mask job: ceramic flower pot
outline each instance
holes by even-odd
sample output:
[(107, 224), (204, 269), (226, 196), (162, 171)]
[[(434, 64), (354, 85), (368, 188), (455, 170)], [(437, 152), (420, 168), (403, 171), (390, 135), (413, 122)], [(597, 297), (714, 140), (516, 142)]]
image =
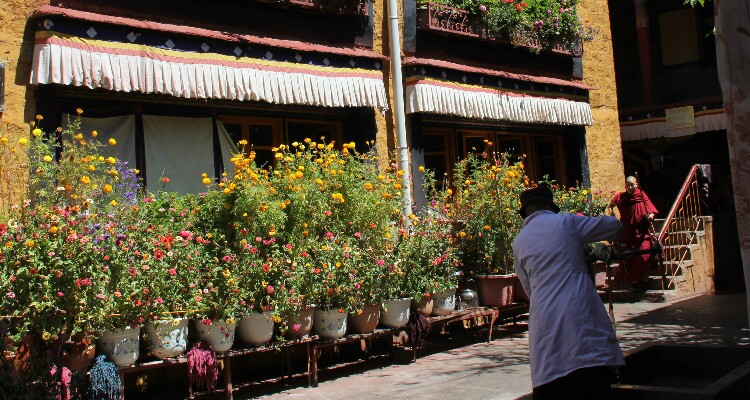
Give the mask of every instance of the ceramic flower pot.
[(347, 328), (347, 319), (348, 313), (337, 309), (324, 310), (316, 308), (314, 314), (314, 324), (315, 331), (321, 338), (328, 339), (338, 339), (345, 336)]
[(514, 278), (513, 299), (514, 302), (524, 302), (528, 303), (530, 300), (517, 275), (518, 274), (513, 274)]
[(101, 335), (97, 342), (98, 351), (109, 356), (117, 367), (123, 367), (135, 364), (139, 356), (140, 334), (140, 327), (133, 328), (129, 327), (128, 328), (111, 331), (104, 331)]
[(314, 307), (309, 307), (300, 310), (287, 318), (287, 330), (285, 334), (285, 337), (292, 340), (306, 338), (310, 333), (313, 326), (313, 317), (315, 309)]
[(415, 299), (412, 300), (411, 306), (412, 310), (417, 312), (421, 314), (426, 317), (429, 317), (432, 313), (434, 305), (434, 300), (433, 295), (424, 296), (418, 301)]
[(451, 288), (439, 293), (437, 293), (432, 296), (434, 299), (434, 305), (432, 311), (432, 316), (442, 316), (449, 315), (455, 310), (456, 302), (456, 288)]
[(69, 369), (74, 372), (84, 372), (93, 362), (96, 355), (96, 342), (88, 338), (75, 338), (74, 340), (63, 343), (62, 346), (63, 364)]
[(357, 313), (351, 313), (349, 316), (349, 329), (351, 333), (363, 334), (373, 332), (379, 323), (380, 315), (380, 306), (375, 304), (366, 305)]
[(241, 318), (238, 322), (238, 336), (243, 343), (249, 344), (255, 346), (263, 346), (268, 344), (271, 340), (273, 336), (274, 326), (274, 322), (272, 318), (273, 312), (267, 311), (263, 313), (251, 312), (247, 317)]
[(382, 309), (380, 322), (383, 326), (391, 328), (400, 328), (406, 326), (409, 320), (410, 312), (411, 299), (395, 299), (386, 301), (386, 307)]
[(187, 350), (188, 340), (188, 318), (181, 318), (168, 321), (153, 321), (145, 325), (144, 330), (144, 339), (151, 355), (161, 359), (176, 357), (182, 354)]
[(487, 307), (501, 307), (511, 305), (513, 301), (514, 278), (512, 274), (506, 275), (478, 275), (475, 277), (478, 288), (480, 304)]
[(223, 353), (231, 349), (233, 344), (235, 335), (236, 323), (230, 324), (224, 321), (218, 320), (211, 321), (205, 320), (202, 321), (194, 320), (194, 324), (199, 340), (203, 340), (209, 344), (216, 353)]

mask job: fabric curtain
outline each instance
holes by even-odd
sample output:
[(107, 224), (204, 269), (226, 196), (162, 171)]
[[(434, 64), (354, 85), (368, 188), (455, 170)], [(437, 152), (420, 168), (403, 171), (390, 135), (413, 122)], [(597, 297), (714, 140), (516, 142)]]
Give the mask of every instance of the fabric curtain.
[(589, 103), (562, 99), (507, 94), (496, 90), (485, 90), (462, 88), (458, 85), (419, 83), (406, 86), (406, 113), (432, 113), (454, 115), (469, 118), (503, 120), (516, 122), (573, 125), (593, 125), (593, 120)]
[[(202, 182), (201, 174), (206, 173), (209, 177), (214, 178), (213, 123), (211, 118), (198, 118), (143, 115), (147, 186), (150, 191), (164, 190), (177, 192), (183, 194), (197, 194), (206, 190), (206, 186)], [(162, 182), (161, 178), (168, 178), (168, 182)]]
[[(135, 121), (135, 115), (126, 115), (122, 116), (100, 118), (80, 117), (80, 127), (78, 131), (84, 134), (84, 137), (89, 138), (92, 131), (97, 131), (96, 140), (105, 145), (101, 149), (101, 155), (106, 157), (113, 156), (120, 160), (128, 163), (129, 168), (136, 168)], [(62, 124), (64, 129), (69, 129), (77, 117), (65, 113), (62, 117)], [(116, 145), (108, 145), (109, 139), (115, 139)]]
[(621, 122), (621, 133), (623, 141), (632, 141), (657, 138), (689, 136), (700, 132), (726, 130), (726, 115), (723, 113), (695, 117), (695, 127), (675, 129), (668, 129), (666, 119), (653, 122), (640, 123), (636, 122), (631, 123), (625, 122)]
[(234, 166), (231, 160), (233, 155), (239, 152), (239, 151), (223, 124), (217, 120), (216, 122), (221, 150), (224, 169), (227, 174), (227, 176), (232, 177), (234, 173)]

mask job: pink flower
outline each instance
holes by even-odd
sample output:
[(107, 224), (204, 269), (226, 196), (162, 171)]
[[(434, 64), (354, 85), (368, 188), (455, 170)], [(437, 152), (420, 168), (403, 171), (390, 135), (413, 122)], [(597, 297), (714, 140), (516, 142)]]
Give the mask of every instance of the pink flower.
[(294, 324), (293, 327), (293, 329), (295, 332), (300, 330), (301, 326), (301, 324)]
[(196, 295), (194, 298), (196, 302), (200, 302), (202, 299), (203, 298), (199, 295)]
[(192, 236), (192, 232), (185, 230), (181, 231), (177, 234), (185, 239), (190, 239)]
[(286, 244), (285, 247), (286, 249), (291, 250), (292, 250), (293, 246), (290, 244)]
[(383, 266), (385, 264), (384, 260), (380, 259), (378, 259), (377, 262), (378, 266)]
[(14, 292), (8, 292), (6, 295), (6, 297), (11, 298), (9, 299), (14, 299), (16, 296)]
[(275, 290), (273, 286), (269, 285), (266, 287), (266, 291), (268, 294), (272, 294), (274, 291)]
[(60, 291), (57, 292), (58, 297), (63, 297), (64, 295), (64, 293)]
[(330, 239), (331, 239), (335, 236), (334, 235), (333, 233), (329, 231), (329, 232), (326, 233), (326, 237)]
[(97, 293), (97, 298), (100, 298), (98, 299), (102, 300), (106, 297), (101, 293), (99, 293), (98, 295)]
[(172, 274), (172, 276), (176, 275), (176, 269), (174, 268), (170, 268), (168, 271), (171, 276)]
[(350, 255), (347, 251), (345, 254), (344, 252), (344, 257), (347, 259), (351, 258), (350, 257)]
[(356, 238), (360, 238), (361, 237), (361, 233), (359, 232), (355, 232), (354, 235)]
[(226, 262), (231, 262), (232, 258), (230, 255), (225, 255), (225, 256), (221, 258)]
[(303, 251), (301, 254), (302, 257), (308, 257), (309, 254), (308, 253)]
[(355, 289), (360, 289), (361, 287), (362, 286), (358, 283), (355, 283), (354, 285)]
[(257, 242), (261, 242), (262, 240), (262, 238), (260, 237), (256, 237), (255, 240)]
[(210, 319), (206, 318), (207, 319), (204, 319), (200, 322), (206, 326), (211, 326), (212, 322)]
[(333, 213), (329, 210), (326, 210), (323, 212), (325, 216), (331, 216), (332, 214)]
[(163, 299), (160, 297), (159, 297), (155, 299), (155, 303), (161, 305), (163, 303)]

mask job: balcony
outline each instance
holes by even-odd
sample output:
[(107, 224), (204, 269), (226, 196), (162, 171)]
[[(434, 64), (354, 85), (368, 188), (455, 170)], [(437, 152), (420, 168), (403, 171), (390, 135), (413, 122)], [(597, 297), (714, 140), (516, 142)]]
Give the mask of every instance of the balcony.
[[(530, 29), (519, 23), (514, 25), (508, 24), (504, 29), (492, 28), (486, 15), (482, 13), (473, 13), (463, 9), (427, 2), (429, 3), (418, 3), (417, 14), (417, 28), (421, 30), (468, 37), (510, 46), (525, 48), (534, 53), (543, 52), (575, 57), (581, 57), (583, 52), (582, 36), (572, 37), (561, 35), (552, 36), (548, 35), (543, 35), (541, 30)], [(499, 6), (503, 4), (498, 2)]]
[(303, 9), (328, 13), (347, 15), (360, 15), (364, 16), (368, 15), (368, 4), (371, 0), (255, 0), (260, 3), (273, 4), (284, 7)]

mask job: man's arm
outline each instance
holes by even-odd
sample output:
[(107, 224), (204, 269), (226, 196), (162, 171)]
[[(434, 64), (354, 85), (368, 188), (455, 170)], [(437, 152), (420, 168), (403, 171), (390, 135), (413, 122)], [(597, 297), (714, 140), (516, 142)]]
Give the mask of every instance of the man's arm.
[(583, 243), (590, 243), (604, 240), (613, 241), (621, 239), (623, 227), (621, 222), (614, 217), (610, 216), (593, 217), (581, 216), (575, 216), (571, 215), (569, 218), (574, 226), (574, 230), (578, 232)]
[(647, 216), (649, 220), (653, 220), (656, 213), (657, 215), (658, 211), (651, 201), (647, 194), (643, 191), (641, 190), (642, 195), (644, 200), (644, 203), (646, 207)]

